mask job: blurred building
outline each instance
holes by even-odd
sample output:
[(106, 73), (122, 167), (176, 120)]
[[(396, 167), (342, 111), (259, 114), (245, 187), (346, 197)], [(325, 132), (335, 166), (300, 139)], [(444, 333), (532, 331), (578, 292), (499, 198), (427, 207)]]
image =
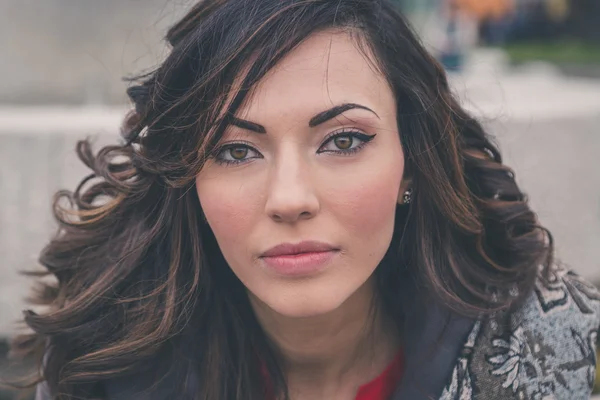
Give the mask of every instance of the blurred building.
[(192, 0), (25, 0), (0, 0), (0, 77), (0, 104), (94, 104), (121, 103), (125, 101), (123, 77), (155, 65), (165, 55), (161, 40), (166, 27), (185, 11)]

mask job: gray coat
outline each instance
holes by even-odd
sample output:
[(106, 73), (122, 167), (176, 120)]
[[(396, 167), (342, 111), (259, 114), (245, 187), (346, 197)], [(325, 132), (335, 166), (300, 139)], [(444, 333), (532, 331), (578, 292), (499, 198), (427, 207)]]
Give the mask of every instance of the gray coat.
[[(405, 323), (411, 328), (405, 336), (405, 374), (391, 400), (505, 400), (509, 399), (538, 400), (589, 400), (595, 376), (596, 358), (595, 346), (600, 325), (600, 292), (572, 271), (556, 267), (551, 283), (543, 283), (540, 279), (524, 305), (514, 312), (498, 315), (494, 319), (474, 320), (458, 316), (441, 307), (429, 307), (426, 311), (414, 306)], [(164, 382), (151, 391), (140, 392), (156, 382), (142, 375), (108, 383), (106, 389), (109, 400), (171, 400), (169, 382)], [(38, 389), (36, 400), (51, 400), (42, 384)]]

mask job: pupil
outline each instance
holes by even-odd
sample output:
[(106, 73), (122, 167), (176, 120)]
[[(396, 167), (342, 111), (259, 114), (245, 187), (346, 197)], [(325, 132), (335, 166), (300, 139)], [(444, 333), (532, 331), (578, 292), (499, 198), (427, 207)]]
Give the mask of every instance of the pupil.
[(334, 139), (335, 145), (340, 149), (347, 149), (351, 147), (352, 143), (352, 138), (347, 136), (342, 136)]
[(230, 151), (231, 156), (235, 159), (237, 160), (245, 158), (248, 152), (248, 149), (244, 148), (232, 148)]

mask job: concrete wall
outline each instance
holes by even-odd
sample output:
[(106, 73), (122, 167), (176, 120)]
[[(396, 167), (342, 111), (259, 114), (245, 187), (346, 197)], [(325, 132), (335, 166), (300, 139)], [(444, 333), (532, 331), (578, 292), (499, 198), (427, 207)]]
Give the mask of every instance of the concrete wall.
[(193, 0), (0, 0), (0, 104), (65, 103), (77, 104), (124, 102), (124, 85), (120, 79), (154, 65), (164, 57), (165, 48), (161, 41), (167, 27), (188, 9)]
[[(164, 58), (167, 49), (162, 39), (168, 27), (189, 9), (194, 0), (0, 0), (0, 255), (0, 336), (13, 332), (16, 326), (12, 323), (19, 317), (30, 282), (19, 276), (16, 271), (35, 268), (37, 255), (53, 229), (50, 210), (50, 200), (56, 189), (73, 187), (85, 171), (75, 159), (73, 149), (77, 139), (103, 130), (102, 141), (114, 141), (121, 116), (102, 109), (89, 113), (71, 109), (65, 119), (55, 107), (61, 104), (81, 105), (122, 104), (126, 102), (124, 77), (141, 72), (156, 65)], [(36, 105), (53, 107), (48, 109), (30, 109)], [(28, 107), (24, 115), (20, 113), (19, 105)]]
[[(19, 275), (19, 271), (39, 269), (37, 258), (41, 249), (47, 242), (55, 228), (51, 210), (51, 198), (60, 188), (73, 190), (80, 179), (89, 172), (76, 158), (74, 151), (76, 141), (100, 130), (84, 127), (80, 130), (50, 130), (44, 132), (33, 129), (29, 132), (18, 131), (3, 131), (0, 125), (0, 256), (0, 339), (4, 336), (14, 334), (19, 326), (15, 323), (26, 306), (25, 299), (30, 293), (33, 280)], [(110, 133), (106, 130), (97, 136), (99, 145), (116, 142), (116, 127)], [(33, 113), (29, 119), (44, 118), (43, 114)]]

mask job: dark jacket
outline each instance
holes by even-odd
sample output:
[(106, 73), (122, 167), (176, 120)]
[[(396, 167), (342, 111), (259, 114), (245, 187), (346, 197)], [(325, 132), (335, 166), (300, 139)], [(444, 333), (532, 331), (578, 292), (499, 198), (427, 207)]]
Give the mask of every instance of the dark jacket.
[[(429, 307), (425, 310), (415, 306), (406, 317), (405, 352), (405, 373), (391, 400), (502, 400), (513, 399), (536, 400), (589, 400), (595, 376), (597, 331), (600, 326), (600, 292), (569, 269), (556, 268), (551, 281), (545, 283), (540, 279), (525, 303), (516, 311), (499, 315), (491, 319), (477, 320), (460, 317), (441, 307)], [(143, 391), (157, 382), (146, 376), (141, 375), (107, 383), (106, 390), (109, 400), (168, 400), (171, 386), (166, 380), (150, 391)], [(36, 400), (51, 400), (44, 386), (40, 384)]]

